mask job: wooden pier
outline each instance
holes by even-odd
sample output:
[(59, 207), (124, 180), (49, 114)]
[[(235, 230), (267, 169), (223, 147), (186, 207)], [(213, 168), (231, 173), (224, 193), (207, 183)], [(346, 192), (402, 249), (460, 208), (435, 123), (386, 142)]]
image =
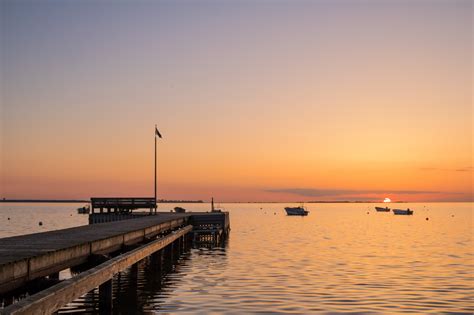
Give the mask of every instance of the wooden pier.
[(101, 264), (80, 274), (0, 310), (0, 314), (29, 314), (33, 310), (39, 310), (43, 313), (50, 313), (97, 287), (101, 295), (102, 308), (107, 309), (112, 298), (111, 281), (112, 276), (150, 255), (162, 255), (161, 251), (173, 253), (173, 247), (182, 248), (191, 241), (199, 239), (203, 235), (211, 235), (220, 240), (230, 230), (229, 216), (226, 212), (218, 213), (190, 212), (188, 213), (159, 213), (155, 215), (141, 216), (135, 219), (97, 224), (47, 232), (0, 239), (0, 297), (26, 285), (33, 280), (48, 276), (56, 279), (60, 271), (86, 263), (93, 257), (115, 253), (131, 246), (139, 247), (107, 260)]

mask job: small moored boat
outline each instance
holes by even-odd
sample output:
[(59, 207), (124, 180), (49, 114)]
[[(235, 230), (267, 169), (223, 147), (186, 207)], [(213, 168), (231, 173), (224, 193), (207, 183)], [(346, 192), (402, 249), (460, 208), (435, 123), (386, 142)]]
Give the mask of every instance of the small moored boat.
[(390, 212), (391, 209), (387, 207), (383, 208), (384, 207), (375, 207), (376, 211), (379, 212)]
[(302, 206), (298, 206), (300, 207), (286, 207), (284, 208), (287, 214), (291, 216), (292, 215), (307, 216), (309, 212)]
[(185, 213), (186, 211), (186, 209), (181, 207), (175, 207), (174, 210), (176, 213)]
[(90, 212), (90, 206), (88, 205), (86, 205), (77, 209), (78, 214), (89, 214)]
[(393, 213), (396, 215), (413, 215), (413, 210), (410, 210), (409, 208), (405, 210), (401, 209), (393, 209)]

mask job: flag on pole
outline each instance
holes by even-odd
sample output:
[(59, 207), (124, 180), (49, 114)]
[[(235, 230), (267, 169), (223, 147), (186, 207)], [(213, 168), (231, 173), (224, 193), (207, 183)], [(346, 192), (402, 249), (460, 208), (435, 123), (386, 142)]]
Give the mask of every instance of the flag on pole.
[(156, 127), (155, 128), (155, 136), (159, 136), (157, 137), (162, 138), (162, 136)]

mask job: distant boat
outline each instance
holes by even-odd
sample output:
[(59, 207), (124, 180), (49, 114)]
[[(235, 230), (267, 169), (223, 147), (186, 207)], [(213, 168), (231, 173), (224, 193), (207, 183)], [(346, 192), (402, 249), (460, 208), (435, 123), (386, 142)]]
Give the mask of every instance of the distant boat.
[(181, 207), (175, 207), (174, 210), (176, 213), (185, 213), (186, 211), (186, 209)]
[(90, 206), (88, 205), (86, 205), (77, 209), (78, 214), (89, 214), (90, 212)]
[(301, 216), (307, 216), (309, 212), (302, 206), (298, 206), (300, 207), (286, 207), (284, 208), (287, 214), (287, 215), (292, 216), (298, 215)]
[(391, 209), (387, 207), (383, 208), (384, 207), (375, 207), (376, 211), (379, 212), (390, 212)]
[(393, 213), (396, 215), (413, 215), (413, 210), (407, 209), (406, 210), (400, 209), (393, 209)]

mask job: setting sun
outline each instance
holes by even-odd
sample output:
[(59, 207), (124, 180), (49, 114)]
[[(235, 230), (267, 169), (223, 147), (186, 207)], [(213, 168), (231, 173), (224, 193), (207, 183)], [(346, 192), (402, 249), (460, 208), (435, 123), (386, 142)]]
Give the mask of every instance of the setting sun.
[(383, 202), (386, 203), (390, 203), (391, 201), (391, 199), (387, 197), (386, 197)]

